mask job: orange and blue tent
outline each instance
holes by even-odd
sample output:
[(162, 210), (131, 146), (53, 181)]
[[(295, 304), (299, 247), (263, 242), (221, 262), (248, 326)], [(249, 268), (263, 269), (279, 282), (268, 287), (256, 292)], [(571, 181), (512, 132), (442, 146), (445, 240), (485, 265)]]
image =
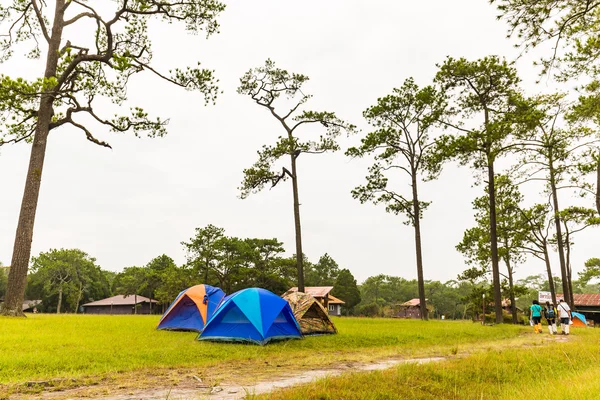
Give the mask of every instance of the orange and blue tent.
[(199, 336), (197, 340), (206, 340), (244, 342), (249, 342), (263, 345), (270, 341), (295, 338), (302, 338), (300, 327), (294, 316), (291, 307), (287, 301), (267, 290), (258, 288), (249, 288), (237, 292), (225, 298), (218, 309), (207, 323), (205, 328)]
[(204, 328), (207, 322), (215, 312), (226, 294), (219, 288), (207, 285), (201, 284), (189, 288), (181, 292), (169, 307), (162, 317), (156, 329), (177, 330), (184, 330), (201, 332)]
[(586, 318), (583, 314), (575, 312), (572, 312), (572, 326), (575, 327), (587, 327), (587, 323)]

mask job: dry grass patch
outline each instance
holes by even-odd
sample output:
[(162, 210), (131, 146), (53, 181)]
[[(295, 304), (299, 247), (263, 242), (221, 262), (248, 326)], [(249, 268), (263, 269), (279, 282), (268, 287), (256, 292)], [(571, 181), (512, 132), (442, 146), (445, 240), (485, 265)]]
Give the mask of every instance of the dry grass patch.
[[(537, 398), (554, 399), (598, 399), (600, 386), (600, 330), (580, 329), (566, 341), (554, 338), (548, 340), (549, 336), (534, 337), (527, 346), (491, 346), (486, 350), (436, 364), (404, 365), (384, 371), (369, 373), (356, 373), (317, 381), (311, 384), (266, 395), (259, 398), (272, 399), (429, 399), (492, 399), (513, 400)], [(560, 391), (557, 384), (559, 378), (567, 384)]]

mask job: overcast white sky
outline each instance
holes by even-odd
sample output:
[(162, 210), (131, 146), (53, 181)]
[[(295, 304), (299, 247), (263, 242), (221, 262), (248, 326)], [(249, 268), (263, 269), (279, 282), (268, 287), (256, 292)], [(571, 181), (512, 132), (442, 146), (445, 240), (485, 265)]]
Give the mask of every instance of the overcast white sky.
[[(101, 128), (93, 132), (113, 146), (113, 150), (98, 147), (85, 140), (81, 133), (67, 129), (55, 131), (50, 135), (34, 236), (32, 256), (52, 248), (79, 248), (91, 254), (104, 269), (118, 271), (127, 266), (142, 265), (163, 252), (183, 264), (184, 253), (180, 242), (193, 236), (194, 228), (212, 224), (225, 228), (228, 236), (276, 238), (284, 242), (290, 256), (294, 250), (294, 237), (291, 188), (288, 182), (242, 201), (237, 197), (243, 169), (255, 162), (256, 152), (263, 144), (272, 143), (282, 131), (267, 112), (235, 92), (241, 75), (249, 68), (261, 65), (270, 56), (280, 67), (310, 76), (307, 91), (314, 95), (309, 108), (333, 111), (367, 131), (361, 112), (412, 75), (420, 85), (430, 84), (438, 64), (448, 55), (473, 59), (493, 54), (514, 58), (517, 54), (502, 22), (496, 21), (496, 10), (485, 0), (392, 1), (388, 0), (307, 0), (300, 2), (276, 0), (231, 0), (220, 19), (221, 33), (210, 38), (188, 35), (181, 29), (163, 24), (153, 27), (155, 66), (162, 69), (193, 64), (199, 59), (205, 67), (215, 69), (223, 92), (215, 106), (204, 107), (203, 97), (165, 84), (146, 74), (134, 78), (129, 90), (131, 103), (171, 119), (168, 135), (161, 139), (137, 139), (132, 135), (112, 135)], [(363, 182), (368, 162), (348, 159), (341, 153), (318, 156), (304, 155), (298, 160), (304, 251), (314, 262), (326, 252), (361, 280), (379, 273), (414, 278), (416, 274), (412, 228), (402, 224), (403, 219), (386, 213), (382, 206), (363, 205), (351, 198), (350, 189)], [(470, 169), (448, 166), (438, 181), (422, 184), (422, 199), (433, 203), (423, 219), (425, 278), (446, 281), (466, 268), (462, 257), (455, 249), (465, 229), (473, 225), (471, 202), (483, 189), (471, 187), (474, 179)], [(0, 149), (0, 261), (9, 265), (29, 155), (29, 145), (23, 144)], [(586, 259), (597, 256), (597, 232), (592, 229), (577, 236), (573, 259), (573, 270), (580, 271)], [(20, 58), (0, 66), (0, 73), (33, 78), (42, 75), (43, 65)], [(534, 85), (536, 74), (528, 57), (519, 62), (520, 75), (529, 94), (548, 88)], [(517, 279), (544, 272), (543, 264), (534, 260), (517, 270)], [(538, 189), (525, 189), (530, 202), (539, 201)], [(344, 148), (356, 143), (359, 137), (341, 140)], [(554, 257), (554, 269), (558, 275), (558, 260)], [(563, 204), (571, 201), (566, 193)]]

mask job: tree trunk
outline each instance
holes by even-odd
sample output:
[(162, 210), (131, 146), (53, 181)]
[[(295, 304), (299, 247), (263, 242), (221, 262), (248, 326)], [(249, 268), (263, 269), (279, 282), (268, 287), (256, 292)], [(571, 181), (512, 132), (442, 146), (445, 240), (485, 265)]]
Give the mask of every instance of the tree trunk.
[(503, 323), (502, 304), (502, 299), (499, 270), (499, 260), (497, 238), (496, 198), (495, 197), (495, 177), (493, 159), (488, 156), (488, 190), (489, 200), (490, 222), (490, 234), (491, 248), (492, 266), (493, 286), (496, 323)]
[(552, 157), (550, 155), (549, 160), (550, 185), (554, 212), (554, 218), (556, 233), (561, 273), (564, 300), (568, 302), (570, 307), (574, 307), (570, 302), (570, 294), (571, 290), (567, 274), (567, 269), (565, 260), (564, 243), (562, 235), (562, 231), (561, 222), (559, 214), (560, 210), (559, 208), (556, 184), (555, 174)]
[(76, 304), (75, 313), (76, 314), (78, 313), (79, 305), (80, 304), (83, 293), (83, 288), (81, 282), (79, 288), (77, 300)]
[(62, 282), (59, 286), (58, 297), (57, 314), (60, 314), (61, 310), (63, 293), (63, 287)]
[(513, 324), (518, 324), (518, 318), (516, 306), (516, 302), (514, 294), (514, 285), (512, 267), (510, 262), (510, 258), (506, 255), (505, 261), (507, 268), (508, 273), (509, 291), (509, 295), (511, 304), (511, 308), (512, 320)]
[(303, 256), (301, 232), (300, 209), (298, 190), (297, 172), (296, 165), (296, 155), (291, 154), (292, 182), (293, 191), (294, 215), (295, 225), (296, 247), (297, 270), (298, 276), (298, 292), (305, 292), (304, 280), (303, 261)]
[(552, 273), (551, 268), (547, 245), (548, 244), (544, 243), (544, 258), (546, 266), (548, 276), (549, 286), (551, 293), (553, 304), (555, 306), (559, 303), (557, 303), (555, 287)]
[(418, 192), (416, 172), (415, 168), (412, 168), (412, 197), (413, 203), (414, 223), (415, 245), (417, 269), (418, 283), (419, 296), (421, 316), (421, 320), (428, 320), (428, 313), (425, 295), (422, 253), (420, 221), (420, 205), (418, 199)]
[(568, 285), (570, 289), (569, 295), (568, 299), (565, 299), (568, 303), (574, 305), (574, 299), (572, 281), (572, 275), (571, 258), (570, 256), (571, 252), (570, 233), (567, 229), (565, 233), (566, 253), (566, 261), (567, 273)]
[[(53, 115), (53, 93), (45, 92), (41, 97), (38, 111), (37, 120), (33, 143), (31, 150), (29, 166), (25, 186), (15, 238), (6, 294), (5, 301), (1, 314), (11, 316), (24, 316), (22, 309), (33, 236), (34, 223), (37, 207), (49, 128)], [(60, 46), (63, 31), (65, 0), (56, 0), (55, 12), (44, 77), (51, 78), (56, 76)]]

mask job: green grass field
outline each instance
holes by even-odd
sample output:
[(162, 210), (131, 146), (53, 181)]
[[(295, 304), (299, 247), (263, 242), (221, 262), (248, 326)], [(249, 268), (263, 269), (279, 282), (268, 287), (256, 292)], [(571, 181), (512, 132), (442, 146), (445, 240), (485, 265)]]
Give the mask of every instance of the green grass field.
[(569, 400), (600, 399), (600, 329), (572, 329), (573, 333), (567, 341), (557, 340), (548, 344), (491, 350), (432, 364), (414, 365), (404, 365), (387, 370), (369, 373), (349, 374), (334, 378), (323, 379), (311, 384), (273, 393), (259, 398), (278, 399), (416, 399), (422, 400), (431, 399), (490, 399), (513, 400), (546, 399)]
[(199, 374), (208, 369), (222, 370), (224, 376), (231, 372), (231, 365), (256, 371), (256, 365), (261, 365), (261, 370), (268, 371), (269, 367), (300, 370), (316, 366), (348, 361), (362, 361), (391, 356), (413, 356), (437, 354), (446, 355), (476, 344), (515, 338), (530, 329), (513, 326), (485, 327), (469, 322), (429, 322), (381, 319), (339, 318), (334, 320), (339, 330), (339, 335), (313, 337), (270, 344), (263, 347), (255, 345), (197, 342), (195, 333), (156, 331), (157, 316), (126, 316), (42, 315), (38, 314), (25, 319), (0, 318), (0, 384), (5, 385), (27, 381), (60, 378), (84, 378), (99, 379), (123, 372), (150, 369), (154, 371), (164, 368), (193, 368)]
[[(262, 347), (257, 345), (197, 342), (195, 333), (156, 331), (157, 316), (38, 315), (23, 319), (0, 318), (0, 399), (15, 393), (37, 395), (44, 390), (81, 389), (83, 395), (91, 397), (116, 391), (127, 392), (144, 389), (179, 387), (193, 383), (196, 375), (209, 385), (248, 384), (311, 370), (334, 368), (355, 363), (365, 363), (390, 358), (408, 358), (432, 356), (448, 357), (446, 361), (420, 365), (402, 365), (383, 371), (367, 373), (350, 373), (262, 396), (274, 399), (515, 399), (545, 398), (552, 399), (600, 399), (600, 329), (575, 329), (569, 339), (534, 334), (530, 327), (508, 325), (484, 326), (468, 322), (346, 318), (334, 318), (339, 335), (310, 337), (304, 339), (273, 343)], [(556, 385), (558, 375), (565, 378), (569, 386), (561, 392)], [(553, 390), (548, 389), (548, 379), (553, 380)]]

